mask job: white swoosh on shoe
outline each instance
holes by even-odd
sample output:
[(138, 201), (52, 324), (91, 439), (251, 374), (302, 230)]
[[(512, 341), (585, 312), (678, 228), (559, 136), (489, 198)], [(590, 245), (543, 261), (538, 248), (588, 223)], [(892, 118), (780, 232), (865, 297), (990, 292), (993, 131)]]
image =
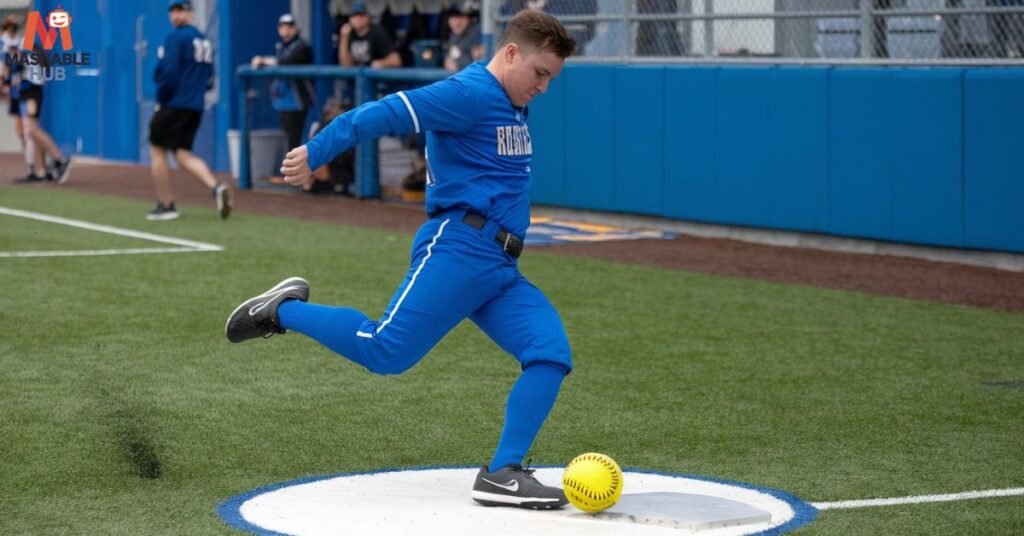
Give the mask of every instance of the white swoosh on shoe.
[(264, 295), (269, 299), (256, 305), (249, 309), (249, 315), (254, 316), (271, 302), (282, 294), (291, 290), (298, 289), (301, 287), (295, 286), (290, 286)]
[(509, 483), (504, 484), (500, 484), (489, 480), (485, 478), (480, 479), (497, 487), (498, 487), (514, 492), (518, 491), (519, 487), (519, 482), (514, 479), (510, 480)]

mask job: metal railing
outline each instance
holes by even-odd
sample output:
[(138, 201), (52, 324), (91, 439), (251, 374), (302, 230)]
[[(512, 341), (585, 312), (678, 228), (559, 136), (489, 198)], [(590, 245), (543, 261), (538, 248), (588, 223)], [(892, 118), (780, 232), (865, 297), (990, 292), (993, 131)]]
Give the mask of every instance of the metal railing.
[[(249, 90), (252, 80), (270, 78), (320, 80), (355, 80), (355, 105), (377, 99), (376, 82), (403, 82), (427, 84), (449, 77), (452, 73), (443, 69), (424, 68), (374, 69), (363, 67), (348, 68), (332, 66), (307, 66), (281, 66), (253, 69), (247, 66), (239, 67), (235, 73), (240, 82), (238, 98), (240, 131), (239, 140), (239, 188), (252, 189), (252, 180), (250, 164), (251, 152), (249, 135), (250, 129), (250, 119), (248, 115)], [(361, 143), (356, 149), (356, 196), (360, 198), (380, 198), (379, 153), (377, 143)]]
[[(771, 63), (947, 65), (1024, 65), (1024, 0), (594, 0), (590, 1), (552, 0), (531, 2), (559, 18), (580, 44), (580, 52), (571, 61), (634, 63)], [(492, 17), (496, 35), (525, 2), (493, 0), (486, 13)]]

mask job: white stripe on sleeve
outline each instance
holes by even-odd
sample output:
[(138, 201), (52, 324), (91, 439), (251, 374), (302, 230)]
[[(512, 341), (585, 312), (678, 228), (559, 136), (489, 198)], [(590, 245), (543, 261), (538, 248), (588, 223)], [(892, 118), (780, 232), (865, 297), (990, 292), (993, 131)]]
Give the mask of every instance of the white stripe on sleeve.
[(418, 118), (409, 100), (405, 94), (401, 90), (396, 94), (401, 98), (410, 114), (413, 122), (416, 133), (420, 133), (420, 127), (419, 123)]

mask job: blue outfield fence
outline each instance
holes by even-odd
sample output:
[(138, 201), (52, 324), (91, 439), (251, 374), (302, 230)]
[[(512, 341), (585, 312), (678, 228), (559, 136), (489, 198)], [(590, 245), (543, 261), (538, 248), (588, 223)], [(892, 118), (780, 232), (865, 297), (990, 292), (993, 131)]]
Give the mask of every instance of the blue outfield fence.
[[(609, 65), (569, 64), (548, 92), (531, 103), (530, 130), (535, 143), (533, 199), (536, 203), (582, 209), (641, 214), (721, 224), (759, 227), (950, 247), (1024, 252), (1024, 176), (1018, 155), (1024, 144), (1024, 68)], [(242, 126), (244, 130), (246, 80), (274, 77), (357, 79), (357, 101), (364, 102), (377, 81), (429, 83), (449, 75), (440, 69), (373, 70), (332, 67), (286, 67), (254, 70), (239, 68)], [(357, 153), (358, 196), (379, 196), (376, 144), (362, 144)], [(247, 162), (248, 136), (242, 135), (242, 162)], [(248, 166), (242, 165), (242, 187), (249, 187)]]
[(750, 226), (949, 247), (1024, 252), (1024, 176), (1020, 155), (1024, 142), (1024, 68), (915, 68), (889, 67), (568, 65), (548, 93), (531, 103), (530, 130), (535, 143), (533, 200), (541, 204), (648, 215), (721, 224)]

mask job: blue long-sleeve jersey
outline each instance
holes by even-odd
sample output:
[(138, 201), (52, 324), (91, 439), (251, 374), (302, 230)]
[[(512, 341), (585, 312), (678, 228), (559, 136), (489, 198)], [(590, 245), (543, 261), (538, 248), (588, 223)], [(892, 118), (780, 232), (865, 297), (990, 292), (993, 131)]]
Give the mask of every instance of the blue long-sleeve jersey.
[(174, 29), (166, 38), (159, 61), (154, 74), (154, 79), (157, 85), (156, 96), (157, 102), (162, 106), (183, 109), (202, 111), (204, 107), (204, 94), (212, 83), (212, 44), (191, 24)]
[(514, 106), (496, 79), (481, 62), (473, 64), (449, 78), (415, 90), (400, 92), (360, 106), (335, 119), (307, 144), (309, 168), (316, 169), (337, 155), (360, 143), (385, 135), (393, 136), (413, 132), (427, 132), (427, 180), (426, 211), (430, 216), (449, 209), (465, 209), (480, 213), (510, 232), (523, 237), (529, 224), (532, 145), (526, 122), (527, 108)]

